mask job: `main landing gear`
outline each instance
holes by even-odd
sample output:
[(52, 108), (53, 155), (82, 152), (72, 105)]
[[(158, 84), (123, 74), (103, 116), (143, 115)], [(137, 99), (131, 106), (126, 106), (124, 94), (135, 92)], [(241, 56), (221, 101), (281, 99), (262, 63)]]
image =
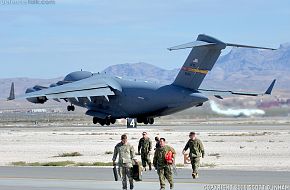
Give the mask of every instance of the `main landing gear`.
[(106, 125), (109, 126), (111, 124), (115, 124), (116, 120), (117, 119), (110, 118), (102, 119), (95, 117), (93, 117), (93, 123), (96, 124), (98, 123), (102, 126)]
[(67, 106), (67, 111), (75, 111), (75, 106), (74, 105), (71, 105)]
[(153, 125), (154, 123), (154, 118), (137, 118), (137, 122), (140, 123), (144, 123), (145, 125), (149, 125), (147, 124)]

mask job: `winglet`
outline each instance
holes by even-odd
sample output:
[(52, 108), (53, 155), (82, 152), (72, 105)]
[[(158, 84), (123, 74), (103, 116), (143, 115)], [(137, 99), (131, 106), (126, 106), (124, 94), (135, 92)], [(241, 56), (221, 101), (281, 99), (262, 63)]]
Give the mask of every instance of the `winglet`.
[(266, 90), (265, 94), (267, 95), (271, 95), (272, 91), (276, 81), (276, 79), (274, 79), (267, 90)]
[(10, 92), (9, 98), (8, 96), (7, 100), (9, 101), (10, 100), (14, 100), (15, 99), (15, 95), (14, 82), (12, 82)]

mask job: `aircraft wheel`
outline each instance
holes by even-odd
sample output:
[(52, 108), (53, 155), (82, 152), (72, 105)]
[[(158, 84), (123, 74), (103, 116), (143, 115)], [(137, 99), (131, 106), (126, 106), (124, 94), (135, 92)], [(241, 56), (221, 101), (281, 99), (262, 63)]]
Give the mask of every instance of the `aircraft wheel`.
[(104, 120), (100, 120), (99, 123), (102, 127), (103, 126), (105, 125), (105, 121)]
[(150, 125), (154, 124), (154, 118), (149, 118), (149, 123)]
[(94, 117), (93, 118), (93, 123), (96, 124), (98, 123), (98, 118)]
[(149, 119), (147, 118), (144, 119), (144, 124), (147, 125), (148, 125), (149, 121)]
[(116, 123), (116, 119), (110, 119), (111, 124), (115, 124)]
[(73, 105), (69, 105), (68, 107), (67, 105), (67, 111), (75, 111), (75, 107)]
[(105, 121), (105, 123), (108, 127), (111, 123), (111, 121), (108, 117)]

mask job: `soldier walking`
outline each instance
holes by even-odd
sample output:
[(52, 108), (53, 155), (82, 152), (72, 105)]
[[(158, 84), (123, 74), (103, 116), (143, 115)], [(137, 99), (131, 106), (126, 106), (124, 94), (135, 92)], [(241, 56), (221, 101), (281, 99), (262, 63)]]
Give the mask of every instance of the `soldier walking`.
[(159, 142), (160, 144), (160, 148), (157, 148), (155, 151), (153, 162), (154, 166), (157, 170), (157, 172), (159, 176), (160, 186), (160, 190), (165, 190), (165, 179), (167, 179), (170, 185), (170, 189), (173, 189), (174, 185), (173, 178), (172, 169), (172, 165), (174, 162), (174, 158), (176, 154), (175, 150), (171, 147), (165, 144), (166, 142), (164, 138), (160, 138)]
[(134, 188), (132, 174), (133, 160), (136, 164), (137, 162), (135, 155), (134, 147), (130, 145), (127, 141), (127, 134), (126, 136), (125, 134), (121, 136), (121, 142), (116, 145), (114, 151), (113, 157), (112, 160), (114, 165), (116, 165), (116, 160), (118, 155), (119, 156), (119, 160), (118, 162), (119, 168), (120, 166), (122, 180), (123, 190), (127, 190), (127, 177), (129, 180), (130, 186), (130, 190), (133, 190)]
[(190, 138), (184, 148), (182, 153), (185, 154), (185, 153), (189, 148), (190, 152), (189, 155), (191, 162), (193, 173), (192, 171), (192, 176), (194, 179), (198, 178), (198, 171), (200, 164), (200, 160), (201, 156), (203, 159), (205, 154), (204, 147), (201, 140), (197, 139), (196, 136), (195, 132), (190, 132), (189, 137)]
[(149, 137), (148, 138), (147, 132), (143, 132), (142, 135), (143, 136), (139, 141), (138, 148), (138, 152), (139, 156), (141, 154), (142, 165), (146, 172), (146, 167), (148, 163), (149, 169), (150, 170), (152, 170), (150, 155), (150, 151), (152, 150), (152, 142)]
[(159, 140), (160, 140), (158, 136), (155, 137), (155, 142), (156, 144), (154, 150), (157, 150), (155, 149), (160, 148), (160, 145)]

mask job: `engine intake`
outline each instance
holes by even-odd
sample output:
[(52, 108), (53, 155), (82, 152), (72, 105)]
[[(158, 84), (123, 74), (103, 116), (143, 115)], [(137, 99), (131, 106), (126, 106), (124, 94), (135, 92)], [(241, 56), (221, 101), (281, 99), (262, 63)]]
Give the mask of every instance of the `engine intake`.
[(27, 102), (28, 101), (32, 103), (39, 104), (44, 104), (47, 100), (47, 98), (45, 97), (37, 97), (33, 98), (27, 98)]

